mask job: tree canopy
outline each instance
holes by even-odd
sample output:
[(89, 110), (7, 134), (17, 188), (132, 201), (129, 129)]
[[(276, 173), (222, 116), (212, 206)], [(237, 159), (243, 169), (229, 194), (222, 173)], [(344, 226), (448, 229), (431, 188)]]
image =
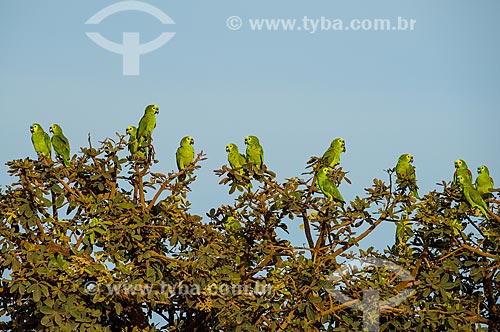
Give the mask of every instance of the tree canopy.
[[(273, 170), (249, 164), (243, 165), (243, 172), (224, 165), (214, 172), (234, 200), (232, 204), (215, 207), (202, 216), (191, 213), (190, 187), (206, 156), (199, 151), (193, 163), (180, 171), (163, 174), (151, 172), (150, 167), (154, 160), (141, 162), (127, 157), (127, 144), (121, 135), (94, 148), (91, 143), (72, 158), (68, 167), (45, 160), (22, 159), (6, 162), (14, 182), (0, 190), (0, 270), (2, 277), (0, 288), (0, 328), (6, 331), (341, 331), (361, 331), (370, 324), (382, 331), (500, 331), (500, 212), (498, 191), (488, 200), (489, 219), (472, 209), (454, 183), (443, 181), (437, 189), (416, 198), (406, 189), (396, 184), (394, 170), (388, 170), (386, 179), (374, 179), (374, 184), (346, 205), (326, 199), (316, 185), (315, 172), (319, 166), (319, 158), (313, 156), (305, 165), (304, 174), (279, 182)], [(357, 243), (370, 236), (381, 223), (397, 223), (399, 236), (384, 250), (360, 249)], [(283, 235), (290, 227), (302, 227), (307, 246), (295, 246)], [(349, 180), (338, 165), (331, 176), (337, 184)], [(368, 290), (377, 290), (376, 302), (367, 303)], [(399, 294), (405, 294), (397, 303), (391, 301)], [(408, 272), (406, 277), (391, 266)], [(355, 261), (369, 264), (348, 265)]]

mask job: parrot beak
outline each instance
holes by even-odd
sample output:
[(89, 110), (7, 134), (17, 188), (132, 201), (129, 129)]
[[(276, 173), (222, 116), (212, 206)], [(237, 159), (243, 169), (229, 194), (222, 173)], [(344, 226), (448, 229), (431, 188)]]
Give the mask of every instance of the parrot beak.
[(457, 168), (458, 170), (459, 166), (457, 162), (456, 161), (454, 164), (455, 168)]
[(412, 164), (414, 160), (413, 155), (410, 159), (410, 161)]
[(158, 108), (155, 112), (155, 114), (159, 114), (159, 110)]
[(34, 129), (33, 126), (30, 126), (30, 132), (33, 133), (34, 133)]
[(194, 145), (195, 141), (194, 138), (191, 138), (190, 143), (192, 145)]
[(52, 127), (50, 127), (49, 132), (53, 133), (53, 131)]
[(230, 150), (228, 146), (226, 148), (226, 152), (230, 152)]
[(128, 136), (129, 132), (129, 131), (130, 130), (126, 129), (126, 133)]
[(244, 143), (244, 144), (248, 145), (248, 141), (246, 137)]
[(477, 173), (480, 174), (481, 172), (481, 167), (478, 167), (477, 169)]

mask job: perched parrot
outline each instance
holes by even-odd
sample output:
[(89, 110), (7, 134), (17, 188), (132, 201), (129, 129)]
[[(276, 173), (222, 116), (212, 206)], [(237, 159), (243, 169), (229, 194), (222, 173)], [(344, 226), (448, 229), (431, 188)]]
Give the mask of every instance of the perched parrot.
[(137, 137), (137, 128), (134, 126), (128, 126), (126, 129), (126, 134), (129, 135), (128, 145), (128, 149), (130, 153), (131, 157), (141, 157), (137, 159), (145, 159), (147, 155), (148, 149), (147, 147), (139, 147), (139, 143)]
[(403, 213), (400, 220), (396, 222), (396, 232), (395, 236), (396, 244), (402, 246), (406, 245), (408, 241), (411, 237), (413, 233), (412, 230), (412, 224), (408, 219), (408, 215), (407, 213)]
[(259, 142), (259, 139), (255, 136), (246, 136), (245, 139), (245, 144), (247, 145), (246, 152), (246, 157), (247, 161), (261, 168), (264, 163), (264, 151), (262, 147)]
[[(236, 144), (231, 143), (226, 146), (226, 152), (228, 152), (228, 161), (232, 169), (238, 169), (242, 167), (242, 166), (246, 164), (246, 160), (244, 155), (240, 153)], [(243, 174), (243, 169), (241, 169), (239, 174)]]
[(326, 150), (321, 159), (321, 165), (325, 166), (332, 167), (332, 168), (336, 166), (340, 163), (340, 157), (341, 153), (346, 151), (345, 142), (346, 141), (342, 138), (336, 138), (331, 142), (330, 147)]
[(137, 130), (137, 128), (133, 126), (128, 126), (126, 129), (126, 134), (129, 135), (128, 145), (128, 149), (131, 155), (132, 156), (133, 156), (137, 153), (138, 149)]
[(337, 202), (345, 203), (345, 201), (334, 182), (327, 177), (332, 168), (326, 166), (322, 166), (319, 170), (316, 175), (317, 175), (317, 180), (318, 186), (324, 195), (331, 201), (335, 200)]
[(229, 216), (226, 221), (224, 225), (227, 230), (236, 231), (240, 230), (242, 227), (240, 222), (233, 216)]
[(478, 208), (488, 220), (489, 217), (487, 211), (487, 206), (485, 202), (478, 191), (473, 187), (472, 183), (468, 181), (465, 177), (461, 175), (457, 175), (457, 180), (459, 184), (465, 198), (472, 208)]
[(413, 156), (410, 154), (404, 154), (399, 157), (398, 162), (395, 168), (396, 173), (397, 177), (397, 183), (400, 184), (406, 183), (409, 187), (411, 193), (415, 198), (419, 198), (417, 190), (418, 189), (415, 171), (415, 167), (411, 164), (413, 161)]
[(30, 132), (32, 133), (31, 138), (33, 146), (39, 157), (41, 155), (45, 158), (51, 159), (51, 154), (52, 150), (50, 137), (43, 129), (39, 124), (35, 123), (30, 126)]
[(144, 114), (139, 123), (137, 131), (137, 138), (139, 142), (139, 147), (147, 147), (151, 142), (151, 136), (153, 131), (156, 126), (156, 116), (159, 112), (159, 107), (155, 104), (153, 105), (148, 105), (145, 110)]
[(478, 173), (478, 177), (476, 178), (475, 185), (477, 191), (479, 192), (483, 199), (488, 199), (492, 197), (492, 193), (488, 190), (493, 188), (494, 184), (493, 178), (489, 175), (489, 170), (486, 165), (481, 165), (483, 166), (478, 167), (477, 171)]
[[(179, 147), (176, 152), (176, 160), (179, 171), (183, 169), (187, 166), (194, 161), (194, 157), (195, 153), (193, 146), (194, 142), (194, 138), (190, 136), (186, 136), (181, 139)], [(179, 176), (179, 180), (183, 181), (186, 178), (185, 174), (182, 174)]]
[(50, 127), (50, 131), (53, 135), (52, 134), (51, 142), (57, 157), (61, 159), (63, 163), (66, 167), (69, 166), (70, 156), (70, 145), (68, 139), (65, 137), (61, 128), (58, 124), (52, 124)]
[(462, 175), (463, 176), (465, 181), (467, 181), (472, 184), (472, 174), (464, 160), (459, 159), (454, 162), (454, 164), (456, 169), (454, 173), (454, 181), (457, 185), (458, 183), (458, 178), (457, 180), (458, 175)]

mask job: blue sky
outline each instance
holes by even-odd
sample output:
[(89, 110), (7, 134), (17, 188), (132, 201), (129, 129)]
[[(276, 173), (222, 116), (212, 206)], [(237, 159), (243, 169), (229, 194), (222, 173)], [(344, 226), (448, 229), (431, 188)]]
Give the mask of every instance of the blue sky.
[[(454, 159), (465, 159), (472, 170), (485, 163), (500, 184), (499, 113), (500, 53), (498, 43), (500, 2), (492, 0), (478, 2), (453, 0), (433, 1), (316, 1), (312, 3), (301, 1), (146, 1), (169, 15), (177, 24), (165, 26), (145, 12), (118, 12), (95, 27), (84, 24), (94, 13), (118, 1), (5, 1), (0, 2), (0, 105), (3, 127), (0, 137), (4, 143), (1, 151), (0, 184), (11, 184), (4, 163), (15, 158), (36, 157), (30, 142), (29, 124), (39, 122), (46, 130), (51, 123), (59, 123), (70, 140), (73, 154), (86, 144), (89, 131), (95, 143), (138, 122), (147, 104), (156, 103), (161, 107), (154, 139), (158, 163), (153, 170), (165, 173), (175, 168), (175, 151), (182, 136), (194, 135), (196, 151), (203, 150), (208, 156), (190, 193), (194, 213), (201, 213), (232, 200), (212, 170), (226, 163), (225, 145), (231, 141), (244, 150), (244, 135), (258, 135), (265, 150), (266, 164), (281, 178), (300, 176), (310, 155), (320, 156), (333, 138), (344, 137), (348, 146), (341, 162), (353, 184), (340, 187), (345, 198), (352, 199), (372, 183), (373, 178), (388, 179), (383, 170), (394, 166), (400, 153), (414, 154), (421, 193), (433, 190), (436, 182), (451, 179)], [(305, 17), (339, 19), (413, 18), (417, 22), (413, 31), (323, 31), (312, 34), (304, 31), (250, 31), (248, 18), (300, 18)], [(89, 31), (97, 31), (110, 40), (121, 42), (122, 32), (140, 32), (142, 42), (152, 40), (165, 31), (176, 32), (175, 37), (156, 51), (140, 56), (140, 76), (122, 76), (122, 56), (101, 49), (84, 34)], [(393, 225), (384, 225), (378, 235), (362, 243), (382, 248), (393, 242)], [(243, 18), (243, 27), (236, 32), (227, 28), (226, 19), (234, 14)], [(293, 242), (299, 244), (306, 241), (298, 231), (298, 220), (290, 224)]]

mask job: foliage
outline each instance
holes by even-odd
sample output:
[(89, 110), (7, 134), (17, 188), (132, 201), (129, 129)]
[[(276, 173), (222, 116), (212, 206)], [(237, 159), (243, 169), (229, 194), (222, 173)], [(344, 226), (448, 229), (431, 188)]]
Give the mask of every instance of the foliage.
[[(47, 160), (15, 160), (7, 163), (14, 183), (0, 191), (0, 270), (3, 277), (0, 287), (0, 314), (5, 320), (0, 327), (9, 331), (363, 331), (363, 312), (351, 307), (362, 302), (364, 290), (377, 288), (383, 300), (408, 289), (412, 294), (399, 305), (380, 306), (380, 331), (478, 331), (481, 326), (492, 331), (500, 330), (499, 298), (500, 294), (500, 217), (498, 193), (490, 200), (490, 220), (477, 216), (462, 199), (459, 189), (447, 182), (418, 200), (393, 184), (394, 174), (389, 169), (387, 183), (378, 179), (344, 208), (324, 198), (315, 184), (314, 170), (318, 168), (318, 158), (312, 157), (305, 174), (279, 182), (272, 171), (245, 164), (243, 172), (223, 166), (216, 173), (235, 198), (233, 204), (212, 209), (205, 217), (191, 214), (187, 197), (196, 172), (205, 157), (201, 151), (192, 164), (180, 172), (167, 174), (151, 173), (149, 164), (121, 157), (127, 147), (122, 136), (117, 142), (107, 138), (99, 148), (83, 148), (67, 167)], [(413, 225), (405, 239), (381, 252), (372, 249), (354, 251), (360, 242), (382, 223), (398, 223), (402, 218)], [(395, 264), (411, 273), (412, 281), (402, 280), (392, 271), (379, 267), (345, 270), (345, 264), (359, 258), (374, 258)], [(307, 247), (296, 247), (276, 232), (301, 225), (308, 243)], [(337, 182), (348, 181), (343, 170), (337, 167), (333, 175)], [(349, 303), (339, 302), (332, 289), (352, 299)], [(332, 278), (332, 271), (341, 271), (341, 278)], [(186, 173), (186, 181), (179, 181), (178, 176)], [(253, 178), (253, 188), (247, 184)]]

